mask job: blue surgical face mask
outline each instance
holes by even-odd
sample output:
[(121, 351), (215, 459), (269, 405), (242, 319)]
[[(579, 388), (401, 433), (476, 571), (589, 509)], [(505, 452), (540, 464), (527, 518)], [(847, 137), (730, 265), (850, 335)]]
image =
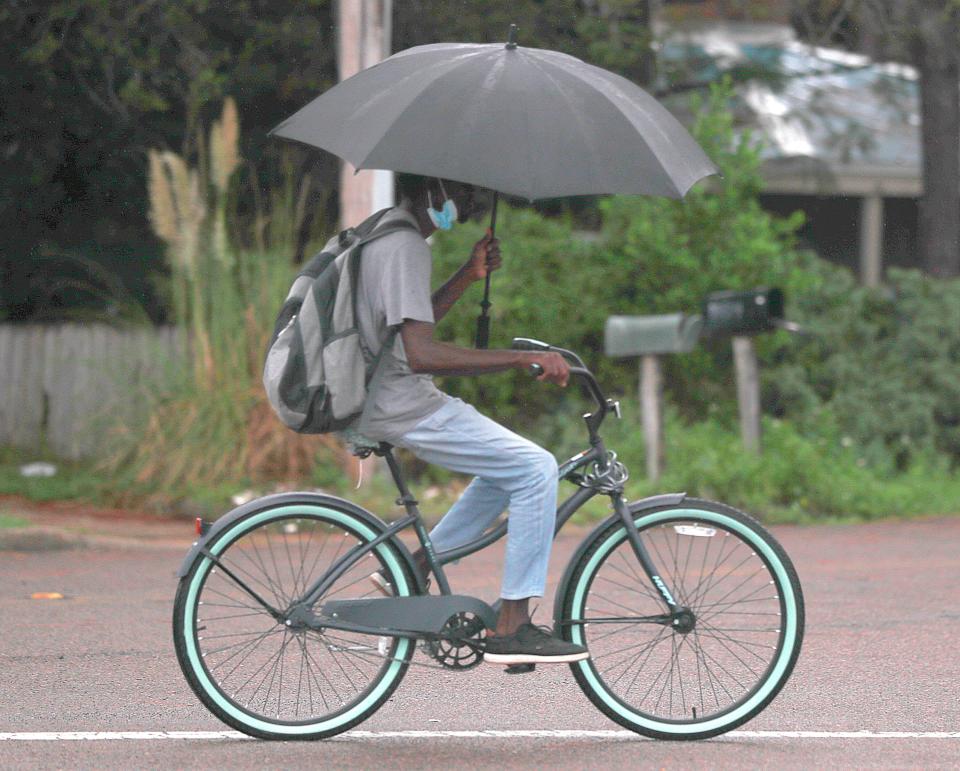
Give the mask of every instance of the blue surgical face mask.
[(428, 203), (427, 214), (434, 227), (441, 230), (450, 230), (457, 221), (458, 214), (456, 205), (454, 201), (448, 198), (441, 182), (440, 184), (445, 200), (441, 210), (437, 210), (433, 205), (432, 196), (428, 190)]

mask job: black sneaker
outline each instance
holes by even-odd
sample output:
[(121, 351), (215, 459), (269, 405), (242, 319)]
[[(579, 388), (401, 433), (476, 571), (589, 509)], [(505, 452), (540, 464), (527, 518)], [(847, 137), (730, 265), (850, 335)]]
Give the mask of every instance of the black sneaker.
[(589, 652), (585, 647), (564, 641), (554, 636), (548, 629), (528, 623), (520, 626), (514, 634), (507, 636), (487, 636), (484, 652), (484, 660), (491, 663), (500, 663), (509, 665), (531, 663), (571, 663), (589, 658)]

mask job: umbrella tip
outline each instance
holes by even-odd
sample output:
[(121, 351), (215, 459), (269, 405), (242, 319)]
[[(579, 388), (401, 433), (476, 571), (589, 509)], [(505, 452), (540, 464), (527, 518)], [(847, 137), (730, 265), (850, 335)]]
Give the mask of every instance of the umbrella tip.
[(516, 35), (517, 37), (518, 28), (516, 24), (511, 24), (509, 30), (508, 41), (505, 47), (509, 50), (517, 49)]

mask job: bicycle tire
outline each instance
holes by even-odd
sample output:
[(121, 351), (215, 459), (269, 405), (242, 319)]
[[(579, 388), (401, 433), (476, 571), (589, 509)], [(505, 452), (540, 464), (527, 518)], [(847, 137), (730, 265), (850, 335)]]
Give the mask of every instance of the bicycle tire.
[[(249, 735), (264, 739), (322, 739), (347, 731), (376, 712), (400, 684), (415, 650), (412, 639), (365, 636), (339, 631), (288, 630), (254, 601), (206, 555), (200, 553), (179, 583), (173, 610), (173, 633), (178, 662), (191, 688), (203, 704), (224, 723)], [(351, 546), (369, 542), (383, 531), (372, 516), (368, 520), (332, 502), (318, 503), (266, 504), (229, 526), (206, 548), (235, 575), (278, 605), (302, 591)], [(400, 597), (418, 592), (407, 560), (388, 539), (341, 576), (318, 603), (335, 594), (337, 599), (358, 598), (377, 592), (367, 576), (382, 569)], [(288, 662), (298, 674), (294, 699), (292, 682)], [(344, 698), (351, 685), (356, 693)], [(290, 684), (284, 696), (285, 676)]]
[[(697, 740), (725, 733), (753, 718), (773, 700), (790, 677), (801, 649), (804, 625), (804, 604), (800, 583), (792, 563), (779, 543), (751, 516), (723, 504), (688, 498), (680, 504), (630, 512), (647, 548), (679, 604), (692, 609), (697, 626), (682, 632), (661, 623), (599, 620), (665, 612), (659, 595), (637, 562), (620, 519), (612, 518), (591, 535), (571, 572), (562, 601), (560, 625), (564, 639), (589, 647), (592, 658), (570, 665), (577, 683), (594, 705), (615, 722), (642, 735), (658, 739)], [(641, 642), (617, 650), (625, 638), (612, 642), (614, 635), (628, 633)], [(696, 673), (696, 689), (690, 675), (684, 688), (683, 669)], [(765, 595), (770, 584), (776, 589), (772, 596)], [(760, 674), (767, 650), (773, 650)], [(597, 623), (575, 623), (593, 617)], [(630, 684), (620, 685), (628, 671)], [(734, 627), (724, 626), (736, 618)], [(741, 683), (756, 676), (755, 682)]]

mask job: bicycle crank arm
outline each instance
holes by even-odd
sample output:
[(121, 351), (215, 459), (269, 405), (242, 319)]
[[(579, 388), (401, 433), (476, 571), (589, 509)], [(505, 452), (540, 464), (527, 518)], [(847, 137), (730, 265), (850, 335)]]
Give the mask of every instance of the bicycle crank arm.
[(671, 625), (676, 614), (659, 614), (651, 616), (602, 617), (578, 619), (564, 619), (557, 622), (561, 625), (611, 624), (641, 623), (665, 625)]

